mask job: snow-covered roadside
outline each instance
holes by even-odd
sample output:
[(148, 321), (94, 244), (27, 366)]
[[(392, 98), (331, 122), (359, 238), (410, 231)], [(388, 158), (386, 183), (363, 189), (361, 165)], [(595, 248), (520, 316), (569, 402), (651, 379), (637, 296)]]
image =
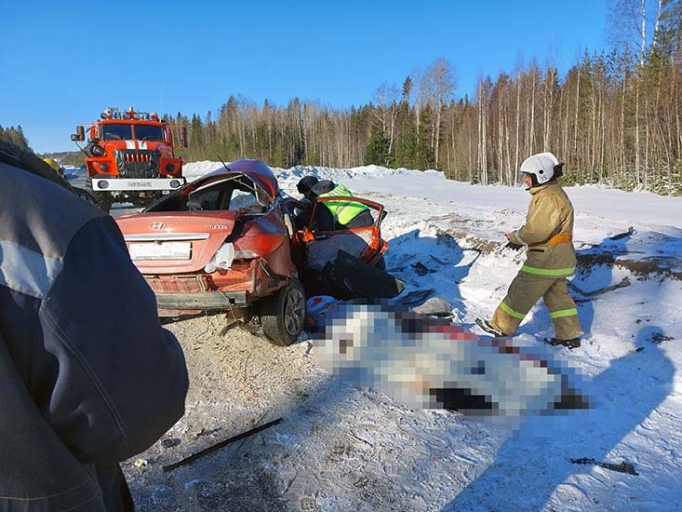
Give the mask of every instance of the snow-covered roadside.
[[(515, 340), (552, 357), (583, 377), (596, 408), (570, 415), (527, 418), (507, 428), (443, 411), (410, 410), (376, 389), (358, 389), (330, 378), (320, 367), (305, 341), (283, 349), (237, 329), (222, 337), (220, 315), (168, 324), (181, 340), (189, 362), (192, 382), (187, 414), (165, 437), (167, 447), (161, 442), (136, 459), (125, 464), (139, 510), (675, 510), (682, 494), (677, 488), (682, 448), (679, 426), (682, 412), (681, 283), (670, 274), (680, 271), (682, 200), (648, 197), (646, 209), (639, 208), (643, 195), (581, 187), (568, 189), (577, 211), (575, 240), (577, 251), (594, 265), (573, 280), (584, 291), (596, 290), (629, 277), (630, 286), (577, 302), (587, 336), (580, 350), (546, 348), (539, 339), (552, 333), (547, 312), (539, 306), (528, 316)], [(364, 168), (357, 170), (309, 169), (276, 170), (283, 188), (294, 195), (297, 179), (308, 172), (345, 182), (355, 193), (383, 203), (389, 212), (383, 234), (391, 243), (387, 257), (388, 270), (406, 281), (408, 290), (432, 288), (451, 302), (456, 320), (472, 330), (474, 318), (491, 314), (521, 263), (522, 254), (501, 249), (504, 232), (523, 223), (528, 197), (524, 190), (501, 187), (476, 187), (444, 181), (439, 174)], [(282, 416), (283, 423), (165, 474), (161, 467), (220, 440)], [(618, 261), (639, 262), (644, 270), (667, 268), (667, 272), (639, 274), (635, 265), (595, 265), (589, 254), (608, 254)], [(638, 476), (596, 465), (572, 463), (583, 458), (611, 464), (631, 463)], [(609, 240), (632, 226), (631, 236)]]

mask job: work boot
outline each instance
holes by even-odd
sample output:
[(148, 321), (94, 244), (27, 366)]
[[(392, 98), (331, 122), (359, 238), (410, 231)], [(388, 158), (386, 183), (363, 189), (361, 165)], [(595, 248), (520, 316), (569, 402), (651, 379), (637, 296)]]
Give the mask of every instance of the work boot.
[(563, 346), (568, 348), (571, 350), (577, 348), (581, 346), (581, 342), (579, 337), (577, 337), (572, 339), (562, 340), (555, 338), (548, 339), (546, 337), (545, 342), (553, 346)]
[(511, 336), (504, 333), (498, 329), (493, 326), (488, 320), (477, 318), (476, 321), (477, 325), (486, 332), (493, 335), (495, 337), (502, 337)]

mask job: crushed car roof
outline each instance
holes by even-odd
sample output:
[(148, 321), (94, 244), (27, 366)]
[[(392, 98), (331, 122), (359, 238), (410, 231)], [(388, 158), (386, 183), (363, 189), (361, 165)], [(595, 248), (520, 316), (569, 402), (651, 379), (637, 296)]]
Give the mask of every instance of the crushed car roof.
[(207, 174), (196, 180), (195, 183), (199, 184), (204, 181), (220, 175), (242, 174), (246, 175), (264, 190), (271, 200), (274, 199), (278, 192), (278, 185), (277, 180), (272, 170), (263, 161), (254, 159), (244, 159), (237, 160), (226, 165), (227, 168), (218, 169)]

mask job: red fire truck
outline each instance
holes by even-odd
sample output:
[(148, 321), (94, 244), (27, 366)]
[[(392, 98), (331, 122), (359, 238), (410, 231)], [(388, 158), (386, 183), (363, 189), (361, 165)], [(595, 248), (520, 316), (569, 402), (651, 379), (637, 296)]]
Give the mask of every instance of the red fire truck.
[[(131, 203), (135, 206), (144, 206), (159, 198), (163, 194), (181, 187), (187, 182), (182, 175), (183, 160), (174, 154), (175, 146), (174, 131), (179, 135), (179, 147), (186, 148), (187, 134), (186, 127), (179, 127), (166, 122), (155, 113), (137, 112), (132, 107), (126, 111), (110, 108), (105, 109), (97, 122), (93, 122), (88, 130), (87, 146), (79, 147), (85, 154), (85, 163), (87, 170), (87, 188), (91, 190), (103, 209), (108, 211), (113, 203)], [(76, 143), (85, 141), (85, 128), (80, 124), (70, 139)]]

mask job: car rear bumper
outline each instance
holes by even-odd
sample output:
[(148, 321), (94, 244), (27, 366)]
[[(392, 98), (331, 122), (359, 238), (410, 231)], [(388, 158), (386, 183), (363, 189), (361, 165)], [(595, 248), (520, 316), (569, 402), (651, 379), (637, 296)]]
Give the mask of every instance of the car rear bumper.
[(226, 309), (232, 307), (242, 307), (250, 305), (249, 295), (246, 291), (228, 292), (198, 292), (156, 293), (157, 309), (192, 310)]

